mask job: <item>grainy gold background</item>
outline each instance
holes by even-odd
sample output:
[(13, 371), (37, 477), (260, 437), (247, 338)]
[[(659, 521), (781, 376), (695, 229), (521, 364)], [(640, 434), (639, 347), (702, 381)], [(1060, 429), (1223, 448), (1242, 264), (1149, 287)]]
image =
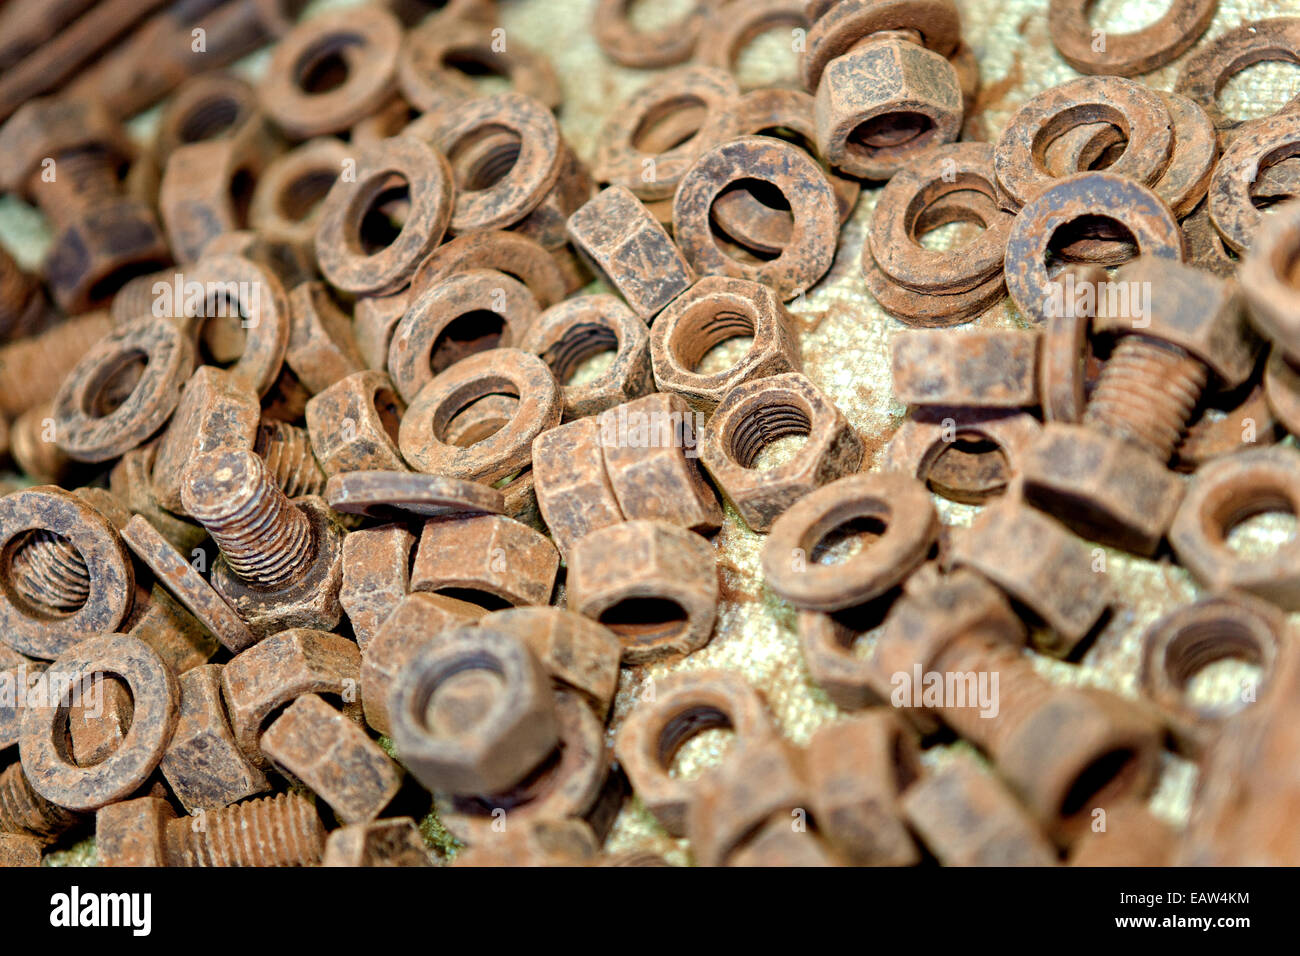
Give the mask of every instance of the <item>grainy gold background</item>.
[[(837, 716), (837, 710), (809, 679), (798, 652), (793, 611), (765, 588), (758, 563), (762, 541), (730, 510), (717, 542), (724, 593), (716, 633), (709, 646), (681, 662), (625, 671), (609, 734), (652, 682), (675, 670), (718, 667), (741, 672), (764, 693), (776, 719), (793, 740), (804, 743), (818, 725)], [(866, 191), (845, 230), (832, 272), (793, 309), (798, 316), (807, 374), (835, 400), (876, 453), (901, 421), (905, 409), (892, 399), (888, 359), (890, 340), (904, 326), (881, 311), (864, 288), (858, 262), (876, 191)], [(617, 67), (605, 59), (588, 31), (591, 0), (501, 0), (501, 19), (508, 38), (544, 52), (557, 68), (566, 92), (560, 119), (566, 135), (581, 156), (590, 160), (602, 121), (617, 104), (653, 74)], [(963, 13), (965, 39), (978, 54), (983, 84), (977, 109), (988, 138), (995, 139), (1010, 114), (1034, 93), (1078, 76), (1053, 49), (1047, 33), (1046, 0), (956, 0)], [(1163, 610), (1196, 597), (1197, 590), (1183, 571), (1166, 560), (1151, 562), (1110, 551), (1107, 568), (1119, 600), (1114, 616), (1078, 665), (1035, 657), (1040, 670), (1055, 681), (1108, 686), (1123, 694), (1135, 694), (1140, 634)], [(1300, 69), (1267, 63), (1245, 72), (1224, 91), (1220, 101), (1230, 115), (1263, 116), (1287, 101), (1300, 83)], [(686, 842), (668, 837), (634, 798), (619, 816), (607, 845), (609, 850), (652, 849), (676, 863), (689, 862)], [(754, 81), (794, 76), (796, 60), (788, 30), (758, 37), (739, 64), (742, 76)], [(0, 209), (0, 239), (30, 265), (39, 261), (43, 239), (39, 217), (7, 200)], [(1146, 26), (1168, 9), (1168, 0), (1101, 0), (1094, 6), (1093, 25), (1117, 33)], [(1176, 823), (1186, 819), (1196, 772), (1190, 763), (1170, 757), (1152, 805), (1156, 813)], [(1300, 13), (1297, 0), (1224, 0), (1206, 37), (1215, 37), (1245, 20)], [(729, 740), (726, 732), (712, 730), (686, 745), (675, 766), (677, 773), (694, 774), (717, 759)], [(1230, 699), (1248, 669), (1217, 665), (1198, 682), (1195, 692), (1209, 699)], [(688, 5), (688, 0), (640, 0), (632, 15), (643, 26), (669, 21)], [(1292, 533), (1295, 524), (1273, 516), (1253, 522), (1246, 536), (1252, 546), (1265, 548)], [(1019, 325), (1019, 317), (1008, 303), (963, 328)], [(1178, 71), (1178, 62), (1140, 78), (1154, 88), (1171, 89)], [(967, 523), (975, 510), (937, 499), (945, 522)], [(239, 68), (255, 77), (265, 64), (265, 53), (250, 58)], [(49, 862), (85, 862), (90, 848), (84, 846)], [(933, 748), (925, 759), (940, 762), (949, 748)], [(134, 126), (146, 133), (154, 117), (146, 116)], [(862, 653), (870, 653), (870, 637), (858, 643)], [(425, 830), (433, 837), (437, 824), (429, 819)]]

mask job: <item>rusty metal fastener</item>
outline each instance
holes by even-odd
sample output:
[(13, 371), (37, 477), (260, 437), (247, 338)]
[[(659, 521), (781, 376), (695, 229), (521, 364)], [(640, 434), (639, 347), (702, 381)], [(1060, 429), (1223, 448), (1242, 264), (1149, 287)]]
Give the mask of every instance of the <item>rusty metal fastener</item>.
[(79, 823), (83, 817), (48, 800), (33, 789), (20, 763), (15, 761), (0, 774), (0, 833), (31, 835), (45, 843), (50, 843)]
[(180, 866), (184, 867), (241, 866), (309, 866), (319, 863), (325, 839), (324, 828), (312, 803), (301, 794), (289, 793), (251, 800), (221, 809), (206, 811), (200, 819), (176, 818), (167, 801), (150, 796), (102, 807), (96, 818), (96, 836), (101, 866)]
[(322, 866), (351, 867), (391, 866), (396, 867), (425, 867), (433, 865), (429, 851), (413, 819), (409, 817), (396, 817), (341, 827), (329, 833), (321, 863)]
[(946, 405), (975, 408), (1028, 407), (1038, 405), (1039, 333), (1025, 330), (991, 329), (971, 331), (958, 336), (946, 331), (917, 330), (899, 334), (892, 343), (892, 366), (894, 395), (898, 400), (911, 405)]

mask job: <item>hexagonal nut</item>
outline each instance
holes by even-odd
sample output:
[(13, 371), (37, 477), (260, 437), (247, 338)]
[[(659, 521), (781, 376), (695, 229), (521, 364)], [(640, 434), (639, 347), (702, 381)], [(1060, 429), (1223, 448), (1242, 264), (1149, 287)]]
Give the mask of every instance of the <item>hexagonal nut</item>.
[(516, 832), (491, 842), (475, 844), (457, 855), (453, 867), (523, 867), (590, 866), (595, 862), (599, 853), (599, 841), (588, 822), (575, 819), (538, 819), (529, 821)]
[(425, 867), (433, 865), (429, 852), (413, 819), (409, 817), (398, 817), (345, 826), (332, 831), (327, 839), (321, 865), (328, 867)]
[(299, 284), (290, 290), (289, 299), (291, 321), (289, 342), (284, 360), (305, 388), (314, 395), (348, 376), (367, 367), (353, 334), (351, 317), (344, 313), (322, 282), (312, 281)]
[(823, 724), (809, 741), (806, 760), (811, 814), (817, 823), (818, 832), (852, 865), (915, 865), (921, 856), (902, 818), (898, 802), (900, 794), (922, 775), (918, 737), (892, 710), (878, 708), (860, 717)]
[(810, 794), (804, 763), (804, 753), (782, 738), (772, 735), (745, 742), (730, 751), (719, 766), (710, 769), (699, 780), (687, 815), (687, 830), (696, 864), (703, 866), (721, 866), (744, 845), (747, 838), (765, 821), (777, 815), (789, 819), (794, 811), (808, 811)]
[(710, 728), (731, 728), (740, 747), (775, 734), (762, 695), (734, 671), (700, 670), (675, 672), (657, 683), (654, 697), (640, 699), (617, 731), (614, 750), (638, 798), (672, 836), (685, 836), (688, 811), (703, 778), (689, 778), (669, 773), (675, 755), (690, 738)]
[(716, 615), (719, 588), (716, 556), (709, 542), (693, 533), (661, 521), (630, 521), (591, 532), (576, 544), (570, 556), (567, 584), (567, 607), (606, 626), (622, 640), (624, 663), (638, 664), (699, 649), (710, 640)]
[(1146, 556), (1154, 554), (1174, 518), (1186, 488), (1181, 478), (1140, 447), (1081, 425), (1051, 421), (1044, 426), (1037, 441), (1023, 454), (1021, 465), (1026, 501), (1049, 513), (1087, 540), (1108, 544)]
[(1138, 334), (1177, 345), (1206, 364), (1216, 374), (1222, 387), (1229, 390), (1243, 384), (1253, 371), (1262, 341), (1245, 316), (1240, 285), (1236, 282), (1219, 277), (1179, 261), (1146, 256), (1122, 266), (1113, 280), (1120, 288), (1130, 290), (1130, 302), (1137, 306), (1118, 310), (1118, 315), (1108, 315), (1107, 302), (1099, 302), (1098, 314), (1093, 321), (1093, 334)]
[[(654, 387), (649, 351), (649, 331), (644, 321), (616, 297), (608, 294), (576, 297), (545, 309), (530, 325), (518, 347), (539, 355), (552, 370), (561, 387), (565, 418), (573, 420), (592, 415), (652, 392)], [(577, 381), (574, 376), (584, 362), (595, 355), (613, 350), (613, 360), (599, 374)]]
[(230, 729), (221, 695), (222, 665), (212, 664), (193, 668), (179, 678), (181, 693), (180, 717), (159, 767), (173, 792), (188, 812), (217, 809), (271, 789), (265, 775), (248, 761), (237, 745)]
[(485, 618), (484, 623), (511, 633), (525, 643), (557, 683), (573, 689), (589, 703), (602, 720), (607, 716), (617, 688), (622, 647), (617, 635), (602, 625), (578, 614), (556, 607), (524, 607), (495, 612)]
[(40, 170), (43, 160), (86, 148), (102, 150), (119, 163), (134, 157), (135, 150), (124, 128), (98, 100), (86, 97), (49, 97), (29, 99), (0, 128), (0, 154), (7, 158), (0, 170), (0, 192), (22, 192), (32, 174)]
[(1039, 648), (1064, 658), (1092, 630), (1114, 598), (1106, 575), (1095, 568), (1092, 550), (1053, 519), (1009, 495), (1002, 500), (986, 506), (973, 524), (953, 535), (951, 562), (970, 567), (986, 576), (1031, 611), (1052, 629), (1052, 637)]
[(544, 669), (523, 643), (509, 633), (480, 624), (453, 628), (421, 648), (391, 687), (388, 705), (394, 745), (404, 764), (428, 789), (459, 794), (498, 793), (520, 783), (556, 746), (558, 739), (554, 693)]
[[(727, 393), (705, 427), (701, 450), (701, 462), (753, 531), (767, 532), (779, 515), (805, 495), (843, 475), (858, 471), (866, 452), (860, 436), (832, 401), (801, 373), (793, 372), (738, 384)], [(763, 471), (753, 466), (760, 451), (783, 436), (807, 434), (806, 442), (789, 460)]]
[(183, 263), (196, 262), (212, 238), (244, 227), (252, 185), (275, 153), (276, 146), (263, 122), (251, 122), (229, 138), (191, 143), (177, 148), (168, 158), (159, 187), (158, 205), (171, 247), (177, 261)]
[(821, 153), (831, 165), (854, 176), (871, 180), (887, 179), (907, 161), (931, 145), (956, 141), (963, 121), (964, 106), (958, 78), (952, 65), (942, 56), (908, 40), (892, 37), (877, 40), (832, 60), (823, 73), (814, 98), (817, 141)]
[(197, 454), (228, 448), (252, 450), (262, 413), (258, 396), (246, 383), (217, 366), (200, 365), (183, 388), (178, 406), (158, 443), (151, 474), (153, 493), (159, 504), (173, 512), (185, 514), (181, 496), (182, 475), (190, 460)]
[(703, 428), (703, 414), (692, 411), (680, 394), (656, 393), (606, 411), (598, 418), (606, 473), (624, 517), (630, 520), (662, 520), (707, 536), (721, 527), (722, 509), (716, 493), (702, 472), (698, 459), (698, 437)]
[(794, 830), (790, 820), (779, 815), (764, 823), (727, 861), (727, 866), (743, 868), (763, 867), (786, 868), (828, 867), (842, 865), (830, 851), (825, 842), (812, 830)]
[[(341, 636), (304, 628), (278, 633), (236, 655), (222, 670), (222, 688), (235, 741), (254, 766), (264, 770), (269, 765), (258, 744), (264, 725), (280, 707), (307, 693), (335, 695), (347, 702), (356, 702), (361, 655), (355, 643)], [(360, 706), (353, 703), (348, 710), (350, 715), (359, 715)]]
[(415, 592), (404, 596), (368, 644), (363, 647), (360, 675), (362, 703), (366, 722), (379, 733), (392, 736), (388, 713), (388, 699), (392, 684), (422, 646), (449, 628), (475, 622), (487, 613), (482, 607), (451, 597), (423, 592)]
[(306, 404), (306, 422), (316, 457), (327, 475), (360, 470), (410, 471), (397, 446), (398, 427), (406, 409), (386, 372), (375, 370), (362, 370), (346, 376), (314, 395)]
[(625, 187), (615, 185), (607, 188), (575, 211), (569, 218), (567, 228), (572, 242), (601, 272), (637, 315), (649, 321), (675, 297), (695, 281), (696, 275), (673, 240), (641, 201)]
[(156, 218), (148, 206), (134, 199), (114, 198), (83, 211), (58, 234), (48, 252), (42, 268), (52, 295), (59, 306), (68, 313), (80, 313), (106, 303), (124, 282), (142, 273), (155, 271), (168, 263), (170, 254)]
[(1252, 593), (1289, 611), (1300, 610), (1300, 539), (1285, 541), (1270, 553), (1256, 556), (1238, 553), (1227, 545), (1228, 532), (1249, 516), (1279, 509), (1300, 515), (1300, 453), (1291, 447), (1277, 446), (1270, 448), (1254, 449), (1207, 463), (1196, 472), (1169, 531), (1169, 541), (1179, 560), (1205, 588), (1216, 591), (1236, 589)]
[(880, 699), (889, 700), (896, 685), (895, 674), (911, 674), (918, 665), (923, 673), (934, 670), (937, 661), (953, 641), (965, 635), (977, 633), (984, 639), (1019, 647), (1025, 643), (1027, 632), (1024, 624), (998, 589), (978, 574), (967, 570), (958, 570), (947, 576), (940, 576), (936, 568), (928, 567), (913, 575), (905, 587), (905, 592), (890, 611), (867, 668)]
[(1146, 795), (1157, 777), (1164, 735), (1157, 719), (1140, 704), (1097, 688), (1062, 688), (1054, 694), (1043, 695), (1027, 705), (1001, 741), (998, 760), (1000, 774), (1015, 788), (1030, 811), (1055, 838), (1067, 844), (1093, 821), (1093, 810), (1125, 797)]
[(10, 833), (0, 833), (0, 868), (21, 867), (35, 867), (41, 864), (44, 846), (41, 840), (33, 836)]
[(917, 782), (901, 800), (906, 819), (930, 851), (942, 864), (960, 866), (1054, 866), (1057, 862), (1056, 852), (1029, 815), (1000, 781), (980, 765), (976, 757), (969, 754), (958, 754), (940, 769)]
[[(802, 366), (797, 338), (792, 333), (792, 318), (776, 294), (766, 286), (756, 282), (720, 276), (703, 277), (673, 301), (658, 317), (651, 328), (651, 357), (656, 385), (660, 391), (680, 394), (695, 411), (710, 412), (733, 387), (750, 380), (800, 370)], [(751, 345), (741, 357), (725, 370), (706, 374), (697, 371), (706, 354), (722, 342), (737, 337), (751, 337)]]
[(539, 508), (557, 548), (566, 559), (575, 543), (589, 532), (621, 522), (624, 517), (607, 474), (600, 441), (601, 429), (597, 419), (588, 416), (543, 432), (534, 439), (532, 449), (534, 489)]
[(19, 741), (27, 697), (27, 689), (48, 668), (46, 663), (30, 659), (5, 645), (0, 644), (0, 688), (6, 692), (0, 694), (0, 749), (8, 748)]
[(410, 555), (415, 538), (404, 525), (389, 524), (382, 526), (355, 530), (344, 537), (342, 581), (339, 600), (351, 623), (358, 643), (363, 652), (384, 622), (406, 595), (409, 587)]
[(1266, 217), (1240, 267), (1239, 280), (1255, 326), (1266, 337), (1293, 363), (1300, 363), (1300, 312), (1296, 305), (1297, 291), (1287, 267), (1300, 255), (1300, 202), (1292, 201)]
[(106, 867), (160, 867), (168, 865), (165, 832), (168, 822), (175, 819), (175, 814), (168, 802), (160, 797), (148, 796), (111, 804), (99, 809), (96, 814), (96, 847), (99, 865)]
[(473, 515), (431, 519), (424, 524), (411, 574), (411, 590), (437, 592), (482, 604), (492, 610), (521, 605), (543, 605), (549, 602), (558, 571), (559, 554), (550, 540), (529, 526), (502, 515)]
[(210, 584), (236, 611), (255, 635), (263, 636), (294, 628), (333, 630), (341, 620), (342, 612), (339, 596), (342, 580), (342, 544), (345, 532), (324, 500), (317, 496), (304, 496), (293, 501), (310, 521), (313, 546), (313, 560), (296, 579), (282, 587), (262, 588), (243, 580), (229, 566), (222, 555), (218, 557), (210, 573)]
[(979, 408), (1014, 408), (1038, 405), (1038, 355), (1041, 332), (1013, 329), (978, 329), (957, 334), (944, 330), (909, 330), (896, 336), (892, 344), (892, 367), (895, 399), (910, 405), (934, 405)]

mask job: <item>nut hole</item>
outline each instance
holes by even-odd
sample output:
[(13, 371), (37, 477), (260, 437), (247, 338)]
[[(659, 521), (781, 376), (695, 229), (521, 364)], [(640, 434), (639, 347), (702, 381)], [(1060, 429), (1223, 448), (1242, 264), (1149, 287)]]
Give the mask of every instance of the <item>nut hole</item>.
[(653, 155), (667, 152), (694, 139), (702, 127), (708, 112), (708, 106), (700, 97), (688, 94), (665, 99), (649, 108), (634, 131), (631, 140), (633, 148), (640, 152)]
[(789, 446), (784, 449), (772, 449), (773, 453), (760, 463), (759, 455), (780, 439), (789, 436), (808, 436), (811, 432), (811, 418), (809, 410), (788, 402), (761, 405), (741, 417), (725, 440), (728, 454), (743, 468), (774, 467), (778, 462), (771, 460), (778, 457), (787, 459), (793, 455), (778, 455), (778, 451), (789, 451)]
[(322, 95), (338, 89), (346, 83), (350, 72), (348, 58), (344, 53), (351, 47), (364, 47), (364, 38), (354, 34), (336, 34), (323, 37), (304, 51), (294, 69), (297, 84), (304, 93)]
[(654, 642), (669, 639), (684, 631), (690, 622), (685, 607), (673, 599), (661, 597), (629, 597), (617, 602), (600, 615), (599, 621), (627, 642)]
[(383, 179), (377, 188), (361, 208), (361, 213), (358, 218), (357, 239), (364, 255), (374, 255), (392, 245), (401, 233), (410, 201), (410, 183), (403, 175), (394, 173)]
[(380, 388), (373, 396), (372, 403), (382, 429), (395, 447), (398, 443), (401, 415), (401, 402), (392, 390), (385, 388)]
[(333, 167), (306, 171), (286, 185), (277, 202), (278, 211), (285, 219), (295, 222), (302, 222), (307, 220), (319, 206), (337, 179), (338, 172)]
[(923, 145), (935, 135), (935, 127), (931, 118), (919, 112), (903, 111), (874, 117), (857, 126), (847, 139), (846, 145), (849, 152), (867, 161), (879, 153), (904, 148), (912, 150)]
[(9, 590), (11, 601), (15, 595), (21, 599), (20, 606), (34, 617), (62, 617), (77, 613), (89, 596), (90, 584), (89, 573), (83, 556), (67, 538), (47, 529), (36, 529), (18, 536), (10, 545), (4, 565), (7, 569), (6, 579), (12, 586)]
[(83, 413), (93, 418), (102, 418), (111, 415), (129, 399), (144, 375), (149, 361), (148, 353), (140, 349), (128, 349), (102, 362), (85, 390), (82, 408)]
[(490, 310), (474, 310), (459, 316), (447, 325), (435, 341), (432, 348), (430, 364), (433, 372), (437, 374), (469, 355), (499, 347), (506, 332), (506, 323), (502, 316)]
[(516, 164), (522, 150), (522, 141), (515, 130), (495, 124), (490, 124), (474, 130), (456, 141), (448, 153), (448, 159), (452, 167), (458, 189), (467, 192), (476, 192), (492, 188), (509, 174)]
[[(696, 768), (696, 774), (691, 773), (686, 765), (698, 763), (693, 758), (701, 756), (704, 748), (711, 746), (717, 750), (717, 760), (721, 759), (722, 740), (734, 737), (734, 727), (728, 715), (716, 707), (702, 705), (687, 708), (667, 721), (657, 740), (657, 759), (670, 776), (688, 777), (696, 775), (703, 767)], [(702, 738), (704, 743), (683, 754), (688, 742)], [(721, 733), (707, 733), (711, 731), (728, 732), (725, 736)]]
[(824, 565), (840, 564), (865, 551), (887, 531), (887, 524), (882, 518), (875, 516), (860, 516), (845, 521), (831, 529), (819, 540), (812, 550), (810, 557), (813, 562)]
[(1094, 760), (1078, 774), (1062, 800), (1060, 816), (1067, 819), (1073, 817), (1098, 802), (1104, 802), (1103, 797), (1109, 792), (1121, 791), (1129, 779), (1137, 769), (1138, 755), (1132, 748), (1119, 747), (1105, 753)]
[(435, 593), (460, 600), (484, 608), (489, 611), (505, 610), (514, 606), (511, 602), (493, 593), (481, 589), (448, 587), (437, 589)]
[(231, 96), (219, 95), (197, 102), (186, 115), (180, 125), (179, 137), (183, 143), (191, 143), (218, 138), (234, 126), (243, 112), (243, 104)]
[(674, 356), (682, 367), (693, 372), (698, 372), (706, 355), (716, 346), (731, 339), (740, 338), (752, 338), (755, 334), (755, 325), (752, 316), (725, 308), (720, 308), (706, 300), (693, 305), (677, 326), (671, 345)]
[[(565, 330), (559, 341), (548, 348), (542, 356), (561, 385), (569, 384), (581, 371), (585, 379), (589, 380), (609, 365), (619, 346), (618, 337), (613, 329), (597, 322), (585, 322), (576, 324)], [(595, 357), (609, 355), (609, 360), (598, 363), (591, 362)]]

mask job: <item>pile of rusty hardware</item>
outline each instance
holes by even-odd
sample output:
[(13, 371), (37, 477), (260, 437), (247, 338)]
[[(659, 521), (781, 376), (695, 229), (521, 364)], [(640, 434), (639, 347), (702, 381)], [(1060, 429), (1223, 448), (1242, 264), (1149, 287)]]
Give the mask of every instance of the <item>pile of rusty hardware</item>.
[[(556, 122), (562, 91), (547, 58), (502, 31), (492, 0), (396, 0), (301, 16), (289, 0), (12, 1), (0, 15), (0, 189), (41, 209), (55, 234), (38, 278), (0, 255), (0, 447), (17, 467), (0, 509), (0, 865), (31, 865), (92, 835), (101, 865), (663, 865), (660, 855), (604, 847), (617, 816), (635, 799), (698, 865), (1300, 863), (1300, 771), (1293, 734), (1300, 683), (1287, 613), (1300, 610), (1300, 540), (1245, 554), (1230, 533), (1260, 512), (1300, 512), (1300, 397), (1300, 202), (1300, 96), (1272, 116), (1240, 123), (1215, 106), (1217, 92), (1246, 65), (1300, 56), (1300, 17), (1253, 22), (1204, 40), (1217, 0), (1182, 1), (1144, 31), (1094, 42), (1086, 0), (1050, 0), (1052, 41), (1082, 76), (1029, 98), (993, 143), (972, 134), (979, 70), (952, 0), (702, 0), (686, 18), (652, 34), (633, 26), (627, 0), (597, 0), (591, 30), (608, 58), (657, 72), (610, 114), (594, 157), (578, 157)], [(863, 185), (879, 190), (860, 266), (867, 291), (908, 329), (893, 337), (893, 391), (909, 413), (879, 457), (804, 368), (790, 304), (825, 278)], [(759, 691), (735, 671), (681, 667), (629, 696), (635, 673), (708, 645), (719, 619), (718, 531), (726, 521), (761, 534), (764, 585), (790, 608), (808, 677), (843, 713), (796, 746)], [(1118, 552), (1179, 563), (1203, 590), (1145, 632), (1140, 681), (1126, 694), (1043, 677), (1043, 658), (1077, 661), (1118, 606), (1104, 563)], [(738, 54), (760, 32), (788, 28), (800, 42), (800, 82), (746, 90), (737, 79)], [(1148, 805), (1167, 752), (1200, 768), (1189, 825), (1176, 829)], [(1196, 674), (1227, 658), (1258, 669), (1237, 707), (1209, 708), (1190, 691)], [(710, 728), (730, 728), (734, 741), (719, 763), (693, 777), (673, 767), (684, 744)], [(141, 148), (121, 123), (162, 101), (155, 140)], [(942, 250), (920, 237), (956, 222), (983, 227), (967, 244)], [(1187, 54), (1171, 93), (1129, 79)], [(959, 330), (1010, 296), (1022, 323)], [(979, 507), (970, 526), (944, 526), (934, 496)], [(255, 85), (223, 67), (273, 42)]]

